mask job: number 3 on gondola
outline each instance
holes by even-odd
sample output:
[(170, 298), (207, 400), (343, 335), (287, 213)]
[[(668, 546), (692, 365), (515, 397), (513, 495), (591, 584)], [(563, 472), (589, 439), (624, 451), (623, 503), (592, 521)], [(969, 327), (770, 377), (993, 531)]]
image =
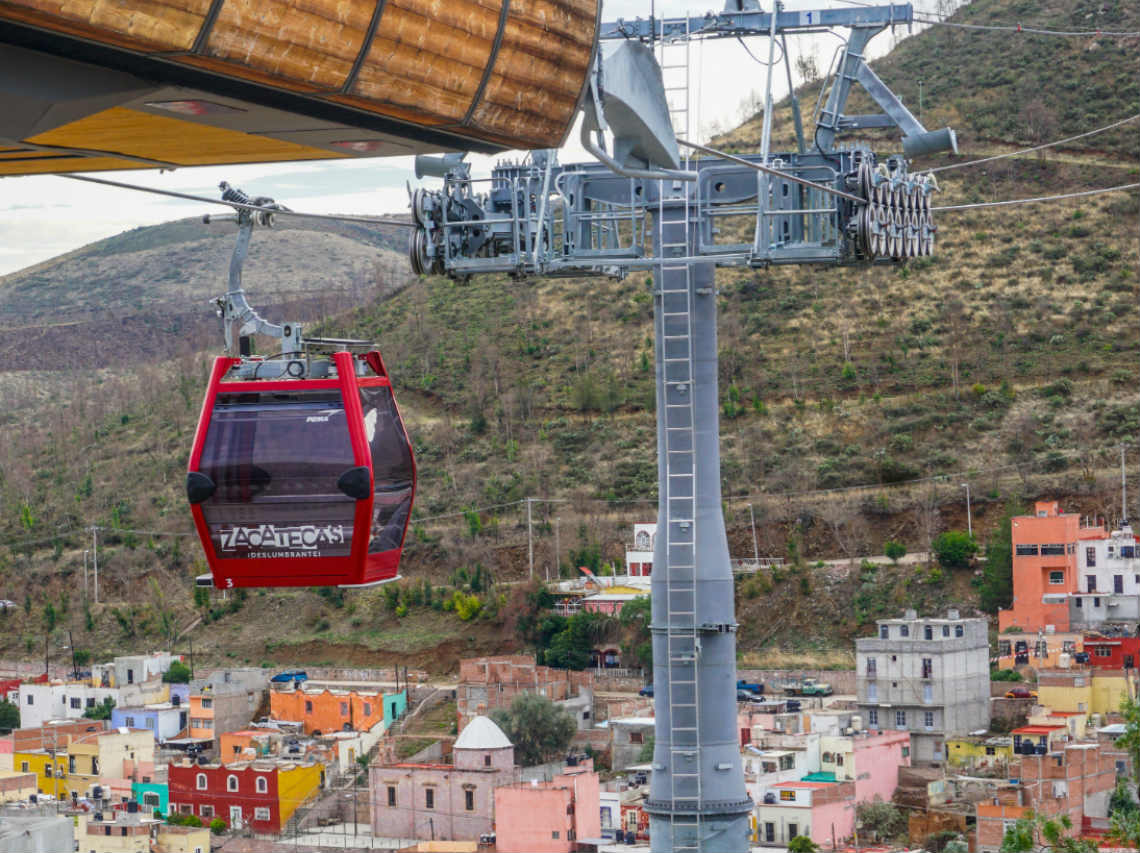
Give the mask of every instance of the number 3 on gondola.
[(323, 377), (299, 361), (295, 373), (287, 368), (275, 379), (227, 379), (241, 359), (220, 356), (215, 361), (189, 461), (186, 490), (195, 523), (216, 587), (365, 586), (395, 579), (414, 497), (416, 473), (411, 444), (394, 398), (391, 382), (378, 352), (333, 354)]

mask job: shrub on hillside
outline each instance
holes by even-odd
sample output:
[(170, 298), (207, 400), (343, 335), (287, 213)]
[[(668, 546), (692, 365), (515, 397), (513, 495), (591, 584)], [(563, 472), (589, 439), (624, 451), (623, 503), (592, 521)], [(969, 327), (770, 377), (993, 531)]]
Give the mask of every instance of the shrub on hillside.
[(971, 559), (978, 550), (978, 545), (972, 536), (964, 531), (953, 530), (943, 532), (936, 537), (932, 544), (932, 549), (940, 565), (945, 569), (962, 568), (967, 567)]

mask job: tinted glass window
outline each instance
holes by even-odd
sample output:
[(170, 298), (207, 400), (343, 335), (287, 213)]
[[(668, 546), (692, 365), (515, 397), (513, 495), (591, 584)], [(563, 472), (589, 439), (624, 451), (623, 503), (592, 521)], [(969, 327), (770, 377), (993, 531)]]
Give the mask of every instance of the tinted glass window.
[(413, 461), (405, 430), (398, 414), (390, 387), (360, 387), (365, 433), (371, 449), (374, 480), (374, 503), (369, 553), (375, 553), (397, 549), (402, 545), (406, 521), (411, 510), (413, 482)]
[(284, 393), (218, 393), (203, 449), (200, 470), (217, 484), (215, 493), (201, 505), (219, 558), (341, 556), (350, 554), (355, 501), (337, 489), (337, 478), (354, 464), (344, 408), (338, 389)]

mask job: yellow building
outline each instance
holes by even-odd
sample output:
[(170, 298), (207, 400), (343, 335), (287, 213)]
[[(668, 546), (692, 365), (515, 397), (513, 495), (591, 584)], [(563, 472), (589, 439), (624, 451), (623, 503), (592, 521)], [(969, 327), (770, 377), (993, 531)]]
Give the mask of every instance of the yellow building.
[(1028, 724), (1048, 726), (1053, 725), (1061, 725), (1065, 727), (1069, 739), (1075, 741), (1084, 739), (1086, 735), (1088, 716), (1086, 712), (1080, 711), (1055, 711), (1047, 707), (1042, 707), (1038, 713), (1031, 714), (1028, 718)]
[(209, 853), (211, 846), (210, 830), (205, 827), (195, 827), (160, 824), (157, 830), (153, 853)]
[(1104, 715), (1119, 712), (1124, 699), (1135, 692), (1130, 686), (1126, 670), (1082, 670), (1043, 670), (1038, 673), (1038, 700), (1041, 705), (1057, 711)]
[(284, 827), (297, 808), (310, 798), (319, 793), (324, 779), (324, 765), (319, 764), (288, 766), (278, 765), (277, 774), (278, 805), (280, 826)]
[(1007, 766), (1012, 756), (1012, 738), (1003, 736), (989, 737), (965, 736), (950, 738), (945, 741), (948, 765), (955, 768), (978, 769)]
[[(45, 750), (13, 752), (13, 764), (16, 771), (35, 774), (38, 793), (51, 795), (57, 798), (69, 798), (71, 789), (67, 772), (68, 768), (68, 755), (63, 749), (53, 755)], [(86, 790), (77, 790), (80, 795)]]

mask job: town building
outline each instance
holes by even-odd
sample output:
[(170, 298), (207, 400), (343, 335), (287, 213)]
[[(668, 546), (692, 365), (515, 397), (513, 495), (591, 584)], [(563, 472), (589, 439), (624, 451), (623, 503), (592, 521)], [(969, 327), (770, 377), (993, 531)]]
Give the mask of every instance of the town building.
[(625, 552), (625, 566), (627, 575), (639, 577), (647, 577), (651, 575), (653, 564), (657, 530), (657, 523), (633, 524), (633, 547)]
[(1119, 712), (1123, 700), (1130, 695), (1128, 671), (1082, 667), (1069, 669), (1039, 670), (1037, 687), (1038, 703), (1057, 712), (1078, 712), (1103, 716)]
[(160, 679), (170, 668), (174, 661), (181, 661), (181, 656), (165, 652), (157, 652), (148, 654), (116, 656), (110, 663), (93, 665), (91, 669), (91, 683), (96, 686), (109, 687), (120, 687), (124, 685), (146, 682), (155, 679)]
[[(509, 707), (516, 697), (524, 693), (537, 693), (557, 703), (586, 696), (592, 709), (595, 676), (590, 672), (556, 669), (535, 664), (533, 657), (528, 655), (509, 655), (462, 660), (460, 664), (459, 682), (456, 690), (458, 726), (461, 731), (474, 717), (485, 715), (496, 709)], [(584, 721), (592, 724), (592, 714)]]
[(273, 720), (298, 722), (307, 735), (345, 731), (367, 731), (384, 722), (389, 726), (407, 710), (407, 691), (388, 693), (378, 690), (374, 692), (320, 688), (293, 688), (288, 684), (285, 689), (271, 689), (270, 694), (270, 710)]
[(219, 737), (219, 761), (224, 764), (236, 763), (267, 758), (279, 752), (283, 736), (281, 732), (273, 729), (249, 729), (222, 733)]
[(651, 717), (627, 717), (608, 720), (611, 736), (610, 746), (612, 770), (619, 771), (644, 762), (641, 755), (647, 744), (652, 743), (655, 730), (655, 719)]
[(20, 685), (18, 695), (21, 725), (26, 728), (37, 728), (52, 720), (71, 719), (83, 719), (85, 712), (103, 704), (106, 699), (112, 700), (116, 705), (122, 704), (119, 690), (115, 688), (94, 687), (85, 682), (76, 681), (65, 683), (25, 683)]
[(153, 853), (210, 853), (211, 847), (211, 833), (207, 827), (195, 827), (160, 824), (155, 833)]
[(1097, 550), (1096, 542), (1109, 537), (1105, 527), (1099, 524), (1088, 524), (1077, 514), (1062, 512), (1057, 501), (1036, 502), (1033, 516), (1016, 516), (1011, 520), (1013, 591), (1011, 609), (999, 611), (999, 633), (1015, 627), (1028, 634), (1040, 631), (1068, 632), (1077, 625), (1095, 624), (1104, 621), (1097, 613), (1087, 617), (1084, 610), (1107, 611), (1107, 603), (1102, 595), (1087, 593), (1087, 581), (1082, 579), (1081, 561), (1086, 560), (1086, 549)]
[(910, 733), (912, 762), (937, 763), (945, 761), (945, 738), (987, 729), (990, 721), (990, 695), (988, 627), (985, 619), (960, 617), (958, 611), (950, 610), (946, 618), (919, 618), (914, 610), (908, 610), (902, 619), (878, 619), (875, 636), (856, 640), (858, 706), (867, 729), (879, 731), (891, 729)]
[(453, 745), (452, 763), (397, 763), (371, 767), (369, 788), (372, 834), (378, 837), (435, 840), (471, 840), (490, 833), (495, 829), (495, 789), (521, 780), (520, 770), (514, 765), (514, 748), (500, 728), (489, 717), (477, 716), (464, 727)]
[(301, 764), (267, 761), (256, 761), (243, 764), (215, 764), (201, 765), (185, 760), (168, 766), (168, 782), (171, 813), (198, 816), (205, 824), (218, 817), (231, 828), (250, 828), (254, 833), (278, 834), (298, 807), (319, 793), (325, 783), (324, 766), (317, 763)]
[(594, 772), (592, 760), (586, 759), (568, 765), (550, 781), (522, 782), (499, 787), (494, 790), (495, 803), (496, 850), (500, 853), (568, 853), (580, 849), (578, 843), (589, 840), (595, 842), (601, 837), (600, 787), (598, 774)]
[(820, 846), (833, 847), (833, 842), (853, 836), (855, 813), (855, 786), (853, 782), (817, 782), (799, 781), (776, 784), (763, 791), (755, 806), (756, 832), (753, 841), (761, 846), (772, 846), (786, 848), (792, 839), (799, 836), (807, 837)]
[(111, 721), (112, 727), (121, 727), (142, 729), (150, 731), (157, 742), (164, 743), (170, 739), (179, 737), (180, 733), (187, 728), (189, 721), (189, 707), (166, 702), (151, 705), (116, 707), (112, 710)]
[(1110, 623), (1126, 623), (1133, 627), (1140, 621), (1140, 548), (1130, 525), (1125, 522), (1120, 527), (1097, 538), (1086, 537), (1079, 543), (1077, 576), (1070, 602), (1070, 625), (1074, 628), (1094, 628)]
[(139, 811), (137, 804), (131, 801), (127, 810), (107, 809), (90, 816), (82, 814), (78, 820), (78, 850), (93, 853), (151, 853), (152, 836), (161, 821)]
[(1021, 755), (1011, 763), (1010, 775), (1020, 780), (1020, 785), (1001, 789), (993, 798), (977, 804), (977, 850), (986, 853), (1000, 850), (1005, 831), (1019, 819), (1033, 813), (1048, 817), (1068, 816), (1075, 828), (1083, 827), (1086, 819), (1107, 818), (1108, 802), (1116, 783), (1116, 766), (1112, 756), (1096, 743), (1065, 743), (1043, 754)]
[(0, 803), (16, 802), (28, 799), (30, 795), (37, 793), (37, 778), (34, 773), (11, 770), (0, 770)]
[(1006, 769), (1013, 755), (1012, 738), (1008, 736), (967, 735), (948, 738), (946, 742), (947, 764), (951, 769), (970, 771)]
[(1094, 668), (1112, 670), (1135, 669), (1140, 658), (1140, 636), (1130, 636), (1108, 637), (1097, 635), (1086, 635), (1083, 643), (1084, 651), (1088, 658), (1087, 663)]
[(189, 694), (189, 738), (210, 741), (216, 746), (218, 735), (223, 732), (241, 729), (247, 727), (261, 703), (268, 685), (268, 676), (264, 670), (256, 668), (244, 668), (213, 673), (209, 678), (191, 682)]

